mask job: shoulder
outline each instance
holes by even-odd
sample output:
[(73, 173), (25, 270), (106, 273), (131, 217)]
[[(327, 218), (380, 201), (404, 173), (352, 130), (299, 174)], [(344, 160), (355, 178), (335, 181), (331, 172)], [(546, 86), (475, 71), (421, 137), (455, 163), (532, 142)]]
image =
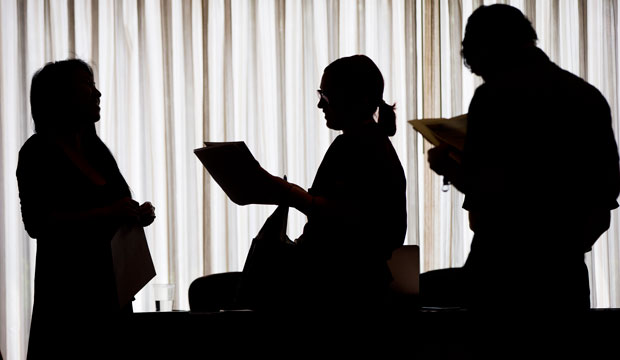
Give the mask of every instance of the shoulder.
[(474, 94), (472, 98), (472, 102), (477, 101), (479, 101), (488, 97), (492, 92), (491, 85), (485, 82), (480, 85), (475, 89)]
[(43, 149), (44, 145), (44, 140), (41, 136), (41, 135), (36, 134), (32, 134), (26, 141), (22, 146), (20, 150), (20, 153), (31, 153), (29, 152), (37, 151)]
[(479, 85), (475, 90), (469, 106), (468, 113), (476, 112), (480, 107), (484, 108), (491, 100), (492, 102), (490, 95), (492, 92), (488, 83), (484, 83)]
[(367, 154), (368, 165), (372, 168), (378, 177), (378, 179), (372, 180), (376, 183), (384, 182), (390, 184), (398, 183), (397, 189), (401, 187), (400, 184), (404, 184), (405, 180), (404, 171), (396, 150), (394, 147), (392, 142), (388, 136), (380, 132), (376, 132), (369, 140), (365, 147)]
[(581, 103), (585, 102), (591, 105), (609, 107), (608, 103), (605, 97), (596, 87), (580, 77), (568, 71), (561, 68), (554, 64), (555, 72), (554, 83), (557, 84), (559, 90), (565, 94), (569, 92), (568, 96), (577, 103)]
[(37, 134), (33, 134), (30, 138), (28, 138), (19, 151), (18, 169), (23, 166), (28, 164), (47, 153), (47, 148), (48, 146), (42, 136)]
[(52, 168), (58, 165), (62, 156), (62, 150), (47, 140), (41, 135), (37, 134), (33, 134), (22, 146), (19, 152), (18, 159), (17, 172), (18, 178), (21, 173), (36, 171), (37, 172)]
[(39, 178), (43, 167), (49, 164), (49, 162), (46, 158), (47, 156), (46, 145), (44, 139), (40, 135), (34, 134), (23, 144), (19, 152), (16, 174), (17, 179), (20, 186), (20, 194), (25, 188), (25, 184), (31, 183), (34, 179)]

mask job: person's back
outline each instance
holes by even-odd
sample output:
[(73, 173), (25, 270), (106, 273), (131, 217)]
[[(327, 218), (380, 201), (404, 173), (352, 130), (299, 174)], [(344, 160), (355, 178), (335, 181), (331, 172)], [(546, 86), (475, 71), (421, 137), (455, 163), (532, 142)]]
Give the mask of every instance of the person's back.
[(325, 216), (320, 213), (310, 214), (300, 241), (308, 262), (306, 270), (309, 277), (317, 281), (317, 288), (325, 287), (335, 299), (340, 298), (364, 303), (373, 294), (377, 294), (392, 280), (386, 262), (390, 258), (392, 251), (403, 243), (406, 230), (405, 176), (396, 153), (387, 136), (381, 133), (377, 123), (369, 123), (358, 134), (341, 134), (333, 143), (322, 162), (309, 193), (315, 196), (327, 197), (332, 201), (346, 203), (354, 211), (344, 212), (336, 216)]
[[(617, 183), (603, 184), (614, 178), (617, 160), (609, 107), (603, 97), (596, 89), (579, 78), (557, 67), (538, 48), (530, 48), (520, 70), (501, 78), (485, 83), (478, 89), (470, 107), (470, 123), (466, 148), (467, 196), (465, 207), (478, 206), (485, 209), (499, 209), (519, 212), (524, 209), (549, 216), (549, 211), (572, 211), (593, 202), (604, 203), (617, 192)], [(491, 214), (497, 211), (489, 210)]]

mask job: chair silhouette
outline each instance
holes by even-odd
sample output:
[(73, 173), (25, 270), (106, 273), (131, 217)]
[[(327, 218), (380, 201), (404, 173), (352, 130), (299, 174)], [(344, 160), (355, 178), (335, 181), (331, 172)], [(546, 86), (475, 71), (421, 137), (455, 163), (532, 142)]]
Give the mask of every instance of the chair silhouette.
[(199, 277), (192, 282), (189, 288), (188, 294), (190, 309), (193, 312), (217, 312), (221, 310), (228, 310), (234, 308), (236, 294), (239, 282), (241, 278), (241, 272), (227, 272), (223, 273), (217, 273)]
[(392, 274), (393, 280), (390, 285), (391, 293), (391, 305), (397, 308), (413, 309), (419, 306), (419, 291), (420, 287), (419, 282), (419, 245), (404, 245), (393, 251), (390, 261), (388, 259), (388, 266)]
[[(217, 312), (221, 310), (227, 310), (236, 309), (235, 300), (242, 272), (233, 272), (217, 273), (200, 277), (194, 280), (190, 285), (188, 295), (189, 299), (190, 311), (195, 312)], [(404, 245), (394, 251), (391, 258), (388, 262), (388, 266), (392, 274), (393, 280), (391, 284), (391, 305), (398, 307), (415, 308), (419, 293), (419, 247), (415, 245)]]

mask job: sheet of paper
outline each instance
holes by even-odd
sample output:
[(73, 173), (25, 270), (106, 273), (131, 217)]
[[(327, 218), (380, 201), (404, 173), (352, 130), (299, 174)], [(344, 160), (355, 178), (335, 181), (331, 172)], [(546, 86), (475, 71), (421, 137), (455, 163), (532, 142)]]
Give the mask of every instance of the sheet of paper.
[(139, 224), (123, 226), (118, 230), (111, 242), (111, 246), (117, 289), (119, 303), (121, 307), (132, 301), (133, 298), (156, 274), (152, 259), (149, 250), (144, 230)]

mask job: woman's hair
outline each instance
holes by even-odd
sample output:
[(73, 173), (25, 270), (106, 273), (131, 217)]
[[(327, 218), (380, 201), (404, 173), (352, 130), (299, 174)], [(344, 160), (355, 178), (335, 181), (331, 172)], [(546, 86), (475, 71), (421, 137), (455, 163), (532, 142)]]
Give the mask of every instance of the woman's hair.
[(344, 57), (336, 60), (330, 64), (325, 68), (324, 73), (329, 75), (334, 84), (334, 89), (337, 93), (334, 97), (336, 101), (346, 104), (357, 111), (363, 116), (372, 116), (376, 111), (378, 106), (379, 110), (378, 123), (387, 136), (393, 136), (396, 131), (396, 124), (395, 105), (389, 105), (383, 100), (384, 82), (383, 77), (379, 69), (371, 59), (364, 55), (356, 55), (348, 57)]
[[(71, 78), (79, 71), (84, 71), (93, 75), (92, 67), (81, 59), (68, 59), (63, 61), (50, 62), (40, 69), (33, 75), (30, 93), (31, 111), (35, 126), (35, 133), (40, 134), (48, 134), (58, 131), (75, 130), (76, 122), (74, 105), (71, 101), (74, 83)], [(106, 179), (117, 183), (125, 194), (130, 195), (130, 189), (121, 174), (111, 152), (96, 134), (95, 126), (92, 122), (86, 129), (83, 145), (86, 156), (92, 161), (94, 166), (103, 174)]]
[(72, 93), (72, 76), (79, 70), (93, 74), (92, 68), (85, 61), (78, 59), (69, 59), (61, 61), (50, 62), (40, 69), (33, 75), (30, 92), (31, 111), (34, 122), (36, 133), (45, 133), (55, 129), (63, 129), (72, 126), (73, 109), (70, 103), (70, 97)]

